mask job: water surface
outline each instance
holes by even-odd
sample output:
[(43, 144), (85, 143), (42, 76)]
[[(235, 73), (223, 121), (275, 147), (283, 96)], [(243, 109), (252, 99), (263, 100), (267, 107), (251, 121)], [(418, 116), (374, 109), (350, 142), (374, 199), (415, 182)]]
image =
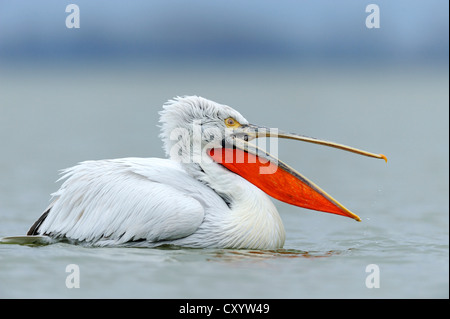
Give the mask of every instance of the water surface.
[[(244, 68), (203, 69), (199, 68), (172, 69), (150, 66), (126, 68), (99, 68), (91, 67), (47, 69), (8, 68), (0, 72), (0, 237), (24, 234), (49, 203), (49, 194), (57, 189), (58, 170), (85, 160), (133, 156), (164, 157), (158, 136), (157, 113), (166, 100), (178, 95), (197, 94), (237, 108), (250, 122), (335, 141), (387, 155), (388, 163), (314, 145), (289, 141), (280, 141), (278, 154), (281, 159), (312, 180), (361, 217), (361, 223), (342, 217), (309, 211), (275, 201), (288, 233), (285, 248), (274, 251), (166, 248), (152, 249), (126, 248), (89, 248), (61, 243), (43, 246), (0, 245), (0, 297), (11, 298), (448, 298), (448, 218), (449, 214), (448, 195), (448, 71), (436, 68), (330, 69)], [(79, 265), (80, 288), (66, 288), (66, 267), (69, 263)], [(366, 266), (376, 264), (380, 272), (380, 288), (368, 288)]]

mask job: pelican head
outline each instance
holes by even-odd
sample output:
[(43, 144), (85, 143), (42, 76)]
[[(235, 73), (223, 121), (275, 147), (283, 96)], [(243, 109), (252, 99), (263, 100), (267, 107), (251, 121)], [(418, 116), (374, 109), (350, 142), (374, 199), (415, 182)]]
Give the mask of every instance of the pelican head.
[(258, 137), (285, 138), (328, 146), (362, 155), (387, 160), (384, 155), (367, 152), (359, 149), (336, 143), (273, 129), (249, 123), (239, 112), (226, 105), (222, 105), (198, 96), (187, 96), (176, 98), (167, 102), (160, 113), (161, 133), (165, 152), (171, 159), (201, 168), (204, 161), (213, 162), (244, 178), (271, 196), (284, 202), (309, 209), (342, 215), (360, 221), (359, 217), (350, 211), (320, 188), (289, 166), (272, 155), (248, 142)]
[(178, 97), (167, 102), (160, 113), (161, 132), (160, 136), (163, 141), (165, 151), (167, 156), (174, 160), (191, 161), (194, 153), (203, 150), (208, 147), (220, 146), (223, 141), (231, 142), (236, 132), (233, 130), (238, 128), (242, 125), (249, 125), (248, 121), (237, 111), (226, 105), (222, 105), (198, 96), (189, 96), (187, 97)]

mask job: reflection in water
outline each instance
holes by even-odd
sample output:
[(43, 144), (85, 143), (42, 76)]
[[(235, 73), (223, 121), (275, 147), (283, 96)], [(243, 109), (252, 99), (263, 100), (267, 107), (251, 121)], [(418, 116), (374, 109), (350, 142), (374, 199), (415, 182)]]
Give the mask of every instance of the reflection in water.
[[(213, 261), (218, 260), (225, 261), (252, 260), (278, 258), (317, 258), (330, 257), (334, 255), (339, 255), (343, 251), (333, 250), (323, 252), (319, 251), (305, 251), (293, 249), (259, 250), (231, 249), (213, 249), (191, 248), (182, 247), (174, 245), (162, 245), (153, 248), (147, 247), (109, 247), (112, 248), (118, 248), (126, 250), (131, 248), (146, 249), (161, 251), (176, 251), (189, 254), (192, 253), (202, 255), (206, 255), (208, 261)], [(84, 246), (87, 248), (100, 248), (98, 247), (86, 246), (82, 244), (61, 240), (57, 241), (53, 241), (45, 236), (13, 236), (9, 237), (0, 238), (0, 244), (25, 245), (25, 246), (34, 247), (44, 246), (56, 243), (56, 242), (73, 244), (77, 246)]]
[[(329, 257), (341, 254), (345, 252), (341, 250), (317, 251), (308, 251), (293, 249), (289, 249), (261, 250), (231, 249), (215, 249), (193, 248), (189, 248), (172, 245), (162, 245), (151, 249), (166, 250), (175, 250), (186, 253), (192, 253), (207, 256), (206, 260), (211, 261), (229, 261), (252, 260), (283, 258), (320, 258)], [(353, 250), (350, 247), (348, 251)]]
[(207, 260), (212, 261), (230, 261), (253, 260), (267, 259), (280, 258), (320, 258), (329, 257), (343, 253), (341, 251), (311, 252), (299, 250), (291, 249), (263, 250), (232, 250), (222, 249), (211, 255), (214, 257)]
[(317, 251), (307, 251), (292, 249), (260, 250), (230, 249), (213, 249), (191, 248), (182, 247), (174, 245), (163, 245), (156, 247), (96, 247), (88, 246), (78, 243), (70, 242), (64, 240), (56, 241), (47, 240), (48, 237), (42, 236), (14, 236), (10, 237), (5, 237), (0, 239), (0, 244), (24, 245), (31, 247), (36, 247), (45, 246), (57, 243), (71, 244), (75, 246), (82, 246), (88, 249), (109, 248), (123, 249), (125, 254), (126, 250), (136, 252), (134, 249), (145, 250), (156, 252), (166, 251), (167, 254), (175, 253), (180, 260), (184, 260), (181, 256), (191, 255), (202, 256), (207, 261), (235, 262), (236, 261), (253, 261), (286, 258), (320, 258), (329, 257), (342, 254), (343, 250)]

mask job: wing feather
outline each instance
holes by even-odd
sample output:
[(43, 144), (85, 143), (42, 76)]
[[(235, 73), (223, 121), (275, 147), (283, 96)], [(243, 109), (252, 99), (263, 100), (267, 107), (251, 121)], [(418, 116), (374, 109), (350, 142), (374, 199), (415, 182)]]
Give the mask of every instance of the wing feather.
[(128, 158), (124, 159), (83, 162), (76, 166), (63, 171), (64, 182), (59, 190), (53, 194), (54, 200), (47, 210), (46, 216), (35, 229), (34, 234), (45, 234), (54, 237), (62, 237), (101, 245), (125, 243), (131, 241), (143, 240), (153, 242), (182, 238), (194, 233), (203, 221), (205, 211), (201, 201), (201, 191), (197, 194), (191, 190), (201, 183), (191, 177), (176, 163), (170, 160)]

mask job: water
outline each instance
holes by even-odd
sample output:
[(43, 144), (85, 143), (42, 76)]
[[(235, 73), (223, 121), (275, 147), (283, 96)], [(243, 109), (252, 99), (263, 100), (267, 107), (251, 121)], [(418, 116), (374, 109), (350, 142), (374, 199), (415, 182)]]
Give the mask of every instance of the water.
[[(164, 157), (158, 136), (157, 113), (165, 101), (173, 96), (195, 94), (233, 106), (241, 112), (250, 122), (335, 141), (387, 155), (388, 163), (314, 145), (290, 141), (280, 141), (279, 157), (312, 180), (361, 217), (361, 223), (342, 217), (309, 211), (275, 201), (288, 233), (285, 248), (275, 251), (258, 251), (211, 249), (204, 250), (169, 247), (157, 249), (119, 248), (88, 248), (60, 243), (44, 246), (0, 245), (0, 297), (7, 298), (449, 298), (448, 222), (449, 218), (448, 181), (448, 118), (449, 114), (448, 71), (437, 68), (414, 68), (342, 69), (242, 67), (217, 69), (156, 67), (148, 66), (116, 68), (87, 66), (76, 68), (63, 67), (51, 69), (4, 68), (0, 73), (0, 237), (25, 233), (49, 202), (49, 194), (57, 189), (57, 171), (83, 160), (136, 156)], [(71, 264), (79, 265), (80, 288), (68, 289), (66, 267)], [(366, 266), (376, 264), (379, 270), (380, 288), (368, 288)]]

